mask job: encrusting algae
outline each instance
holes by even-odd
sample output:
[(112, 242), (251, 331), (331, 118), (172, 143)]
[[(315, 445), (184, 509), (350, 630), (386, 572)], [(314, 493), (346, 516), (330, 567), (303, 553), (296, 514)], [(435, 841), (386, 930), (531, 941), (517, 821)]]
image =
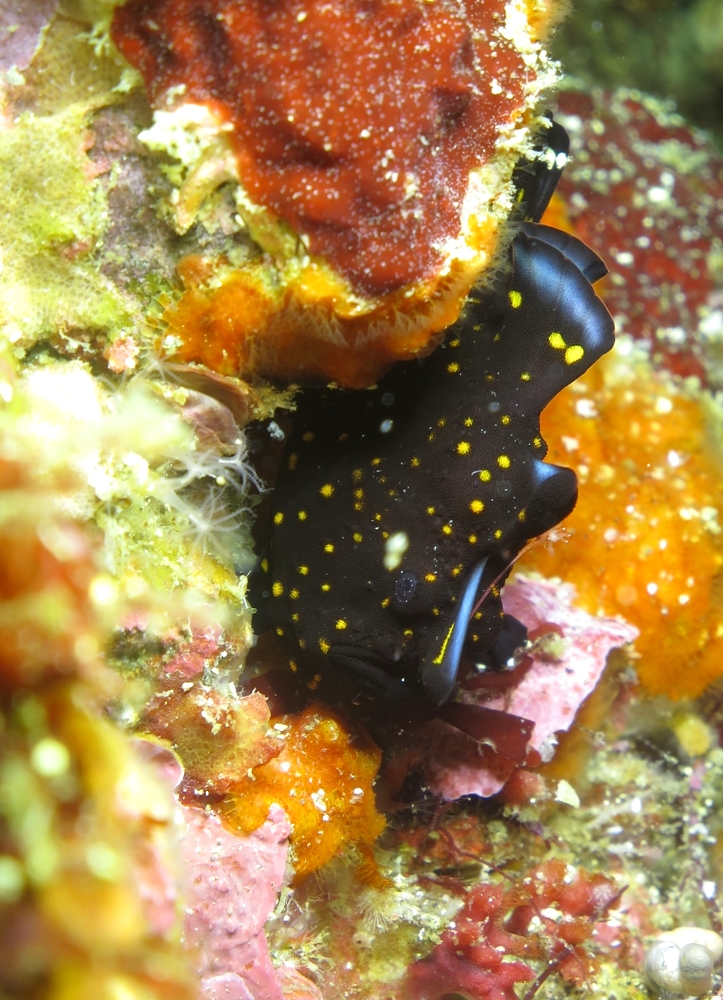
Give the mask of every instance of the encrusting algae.
[(723, 284), (723, 156), (708, 136), (687, 125), (668, 103), (628, 89), (586, 94), (573, 87), (559, 94), (557, 116), (570, 134), (571, 160), (560, 181), (559, 192), (565, 206), (566, 228), (604, 256), (611, 273), (601, 285), (601, 294), (622, 331), (649, 344), (652, 360), (678, 376), (696, 375), (705, 388), (721, 387), (721, 348), (723, 329), (720, 294)]
[(42, 47), (27, 74), (22, 92), (12, 87), (7, 95), (4, 116), (15, 117), (13, 128), (0, 128), (0, 181), (4, 200), (0, 232), (3, 249), (3, 280), (0, 289), (0, 330), (9, 341), (26, 348), (43, 338), (72, 340), (73, 334), (82, 332), (84, 338), (116, 335), (130, 323), (134, 307), (99, 270), (99, 252), (108, 223), (107, 192), (97, 176), (107, 171), (88, 156), (94, 138), (88, 127), (95, 111), (118, 100), (125, 71), (119, 59), (94, 53), (88, 41), (79, 37), (78, 24), (59, 19), (50, 30), (46, 45)]

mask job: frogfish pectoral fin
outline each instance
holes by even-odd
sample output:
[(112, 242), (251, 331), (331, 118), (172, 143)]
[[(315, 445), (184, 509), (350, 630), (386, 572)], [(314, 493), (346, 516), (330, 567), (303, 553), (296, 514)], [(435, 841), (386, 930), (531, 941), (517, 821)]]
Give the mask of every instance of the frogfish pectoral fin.
[(425, 692), (436, 704), (441, 705), (448, 701), (452, 695), (456, 686), (459, 666), (466, 637), (468, 625), (477, 600), (483, 575), (488, 561), (486, 557), (474, 565), (462, 587), (453, 616), (448, 621), (444, 630), (424, 656), (421, 665), (421, 681)]

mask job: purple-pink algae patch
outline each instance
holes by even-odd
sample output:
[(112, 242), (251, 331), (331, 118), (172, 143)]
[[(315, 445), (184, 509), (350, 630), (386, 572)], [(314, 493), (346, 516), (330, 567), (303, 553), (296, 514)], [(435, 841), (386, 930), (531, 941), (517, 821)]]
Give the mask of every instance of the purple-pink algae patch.
[(227, 831), (214, 814), (192, 807), (183, 809), (186, 829), (182, 850), (188, 879), (185, 925), (186, 944), (196, 952), (204, 1000), (282, 1000), (282, 988), (271, 963), (263, 927), (274, 908), (285, 874), (290, 824), (280, 806), (272, 805), (265, 823), (251, 834), (240, 837)]

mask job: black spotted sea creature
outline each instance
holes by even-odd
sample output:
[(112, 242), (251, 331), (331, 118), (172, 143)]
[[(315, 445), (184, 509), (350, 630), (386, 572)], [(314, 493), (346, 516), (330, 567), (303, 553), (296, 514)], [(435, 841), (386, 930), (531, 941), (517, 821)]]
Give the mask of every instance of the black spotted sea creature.
[[(441, 706), (453, 696), (462, 659), (499, 664), (525, 636), (521, 625), (503, 614), (499, 587), (524, 544), (555, 526), (573, 509), (578, 491), (573, 470), (546, 463), (539, 421), (542, 408), (613, 346), (613, 321), (591, 284), (607, 272), (599, 257), (574, 237), (538, 223), (524, 222), (512, 242), (509, 273), (496, 289), (472, 294), (460, 320), (448, 330), (444, 343), (426, 359), (400, 363), (370, 390), (310, 389), (302, 392), (274, 494), (271, 540), (266, 559), (267, 621), (298, 655), (353, 673), (363, 685), (389, 700), (424, 694)], [(543, 211), (560, 171), (539, 172), (531, 184), (535, 218)]]

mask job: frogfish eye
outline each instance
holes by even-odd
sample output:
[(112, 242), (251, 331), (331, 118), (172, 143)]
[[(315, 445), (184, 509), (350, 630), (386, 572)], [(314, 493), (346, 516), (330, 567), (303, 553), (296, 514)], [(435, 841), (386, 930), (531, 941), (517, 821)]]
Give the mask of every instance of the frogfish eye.
[(395, 582), (395, 594), (397, 601), (401, 604), (407, 604), (413, 597), (416, 591), (418, 581), (416, 575), (410, 571), (404, 571), (400, 573)]

